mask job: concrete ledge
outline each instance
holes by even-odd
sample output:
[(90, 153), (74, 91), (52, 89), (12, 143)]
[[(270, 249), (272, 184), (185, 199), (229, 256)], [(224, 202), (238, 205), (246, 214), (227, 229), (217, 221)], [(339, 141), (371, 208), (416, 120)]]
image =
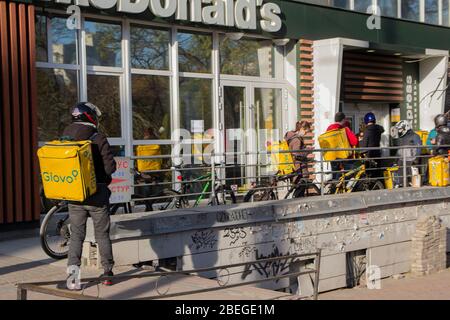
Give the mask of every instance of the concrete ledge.
[[(390, 190), (384, 190), (317, 197), (308, 198), (237, 204), (233, 205), (197, 208), (193, 209), (138, 213), (112, 216), (110, 238), (114, 240), (147, 237), (157, 235), (209, 228), (221, 228), (267, 222), (279, 222), (291, 219), (306, 218), (334, 213), (347, 212), (369, 209), (374, 209), (385, 206), (446, 199), (450, 199), (450, 188), (422, 187), (424, 188), (406, 188)], [(92, 221), (88, 220), (87, 241), (94, 241)]]

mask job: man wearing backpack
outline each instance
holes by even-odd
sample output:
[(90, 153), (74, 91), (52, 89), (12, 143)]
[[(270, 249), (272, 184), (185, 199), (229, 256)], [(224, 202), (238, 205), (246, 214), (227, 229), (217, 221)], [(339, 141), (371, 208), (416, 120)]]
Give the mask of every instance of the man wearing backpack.
[[(102, 276), (109, 277), (114, 275), (112, 271), (114, 263), (111, 242), (109, 237), (110, 219), (108, 210), (109, 200), (111, 193), (108, 187), (112, 180), (111, 176), (116, 170), (116, 164), (109, 144), (105, 135), (97, 130), (98, 119), (101, 114), (100, 110), (94, 104), (87, 102), (80, 102), (73, 107), (71, 112), (72, 118), (72, 123), (64, 129), (63, 138), (76, 141), (88, 140), (92, 140), (92, 153), (95, 171), (97, 186), (97, 192), (81, 203), (73, 202), (69, 203), (69, 215), (71, 231), (70, 243), (68, 257), (68, 266), (80, 266), (81, 262), (82, 248), (86, 233), (86, 222), (89, 215), (91, 217), (94, 225), (95, 238), (99, 248), (101, 261), (104, 271)], [(104, 279), (103, 285), (111, 285), (112, 283), (110, 279)], [(80, 289), (78, 288), (68, 288), (71, 289)]]
[[(345, 128), (347, 138), (349, 143), (352, 148), (357, 146), (359, 141), (356, 135), (352, 131), (349, 127), (349, 124), (344, 113), (342, 112), (337, 112), (335, 115), (335, 123), (328, 126), (326, 132), (333, 130)], [(345, 161), (341, 161), (331, 161), (331, 168), (333, 172), (332, 176), (333, 176), (332, 180), (338, 180), (339, 176), (339, 172), (342, 166), (345, 171), (351, 170), (353, 162), (349, 160)]]

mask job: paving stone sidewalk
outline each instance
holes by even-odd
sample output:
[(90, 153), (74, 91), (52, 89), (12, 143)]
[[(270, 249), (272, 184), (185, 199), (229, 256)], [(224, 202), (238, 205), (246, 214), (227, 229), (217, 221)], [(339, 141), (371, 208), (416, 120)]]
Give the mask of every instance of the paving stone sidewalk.
[(416, 277), (407, 274), (405, 277), (400, 279), (389, 278), (381, 280), (381, 289), (377, 289), (357, 288), (336, 290), (318, 295), (320, 300), (450, 300), (450, 268), (433, 274), (424, 276)]

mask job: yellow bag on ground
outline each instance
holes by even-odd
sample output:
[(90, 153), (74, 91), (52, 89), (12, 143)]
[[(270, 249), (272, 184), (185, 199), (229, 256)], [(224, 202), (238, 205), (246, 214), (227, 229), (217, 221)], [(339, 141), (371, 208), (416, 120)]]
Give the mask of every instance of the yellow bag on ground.
[(441, 155), (443, 156), (437, 156), (429, 159), (428, 163), (429, 171), (429, 181), (430, 185), (435, 186), (448, 186), (450, 181), (449, 182), (450, 177), (449, 168), (449, 161), (447, 156)]
[[(422, 130), (418, 130), (420, 131), (416, 131), (416, 135), (417, 133), (420, 137), (422, 142), (422, 145), (426, 146), (427, 145), (427, 141), (429, 133), (428, 131)], [(421, 154), (428, 154), (429, 150), (428, 148), (422, 148)]]
[(62, 141), (57, 140), (46, 143), (43, 147), (38, 149), (38, 155), (42, 180), (45, 196), (50, 199), (65, 200), (82, 202), (97, 191), (95, 172), (90, 140), (84, 141)]
[(286, 140), (281, 141), (283, 142), (274, 142), (267, 147), (267, 151), (271, 154), (271, 164), (274, 171), (279, 171), (280, 174), (287, 174), (292, 173), (295, 169), (293, 158)]
[[(137, 170), (141, 172), (148, 171), (157, 170), (161, 170), (162, 164), (162, 159), (153, 158), (155, 159), (137, 159)], [(136, 154), (139, 158), (139, 156), (152, 156), (161, 155), (161, 149), (159, 145), (141, 145), (136, 147)]]
[(399, 175), (398, 170), (399, 172), (399, 167), (397, 166), (393, 167), (391, 167), (386, 169), (384, 172), (384, 177), (385, 185), (386, 189), (394, 189), (399, 179)]
[[(351, 149), (349, 142), (347, 137), (345, 128), (337, 129), (328, 131), (318, 137), (320, 148), (323, 149), (336, 149), (340, 148), (347, 149)], [(346, 151), (324, 151), (324, 161), (332, 161), (338, 159), (346, 159), (350, 157), (352, 153), (350, 150)]]

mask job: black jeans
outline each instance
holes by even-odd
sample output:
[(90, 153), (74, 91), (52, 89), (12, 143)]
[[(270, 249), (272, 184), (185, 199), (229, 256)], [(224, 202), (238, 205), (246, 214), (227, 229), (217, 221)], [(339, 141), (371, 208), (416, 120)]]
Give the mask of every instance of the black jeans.
[(68, 257), (68, 266), (73, 265), (81, 266), (81, 261), (82, 249), (86, 234), (86, 223), (89, 215), (92, 219), (94, 227), (95, 239), (99, 248), (100, 253), (101, 263), (105, 272), (111, 271), (114, 265), (111, 240), (109, 236), (110, 226), (110, 218), (108, 208), (109, 197), (110, 193), (106, 186), (100, 186), (96, 194), (89, 198), (85, 203), (79, 204), (69, 203), (69, 214), (71, 233)]
[(348, 160), (344, 161), (334, 160), (336, 161), (331, 161), (331, 170), (333, 171), (332, 175), (332, 179), (335, 181), (337, 181), (340, 177), (342, 173), (340, 171), (342, 166), (345, 172), (346, 173), (352, 169), (353, 169), (353, 167), (354, 161)]

